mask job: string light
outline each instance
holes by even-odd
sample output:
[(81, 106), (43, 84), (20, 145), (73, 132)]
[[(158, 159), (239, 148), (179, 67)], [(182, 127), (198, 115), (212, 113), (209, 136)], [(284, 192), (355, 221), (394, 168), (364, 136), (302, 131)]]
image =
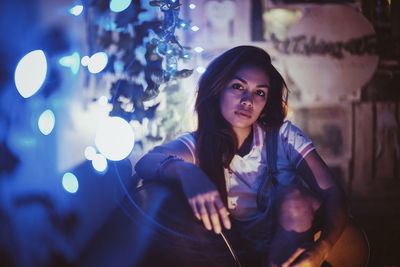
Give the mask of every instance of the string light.
[(198, 46), (194, 48), (194, 51), (198, 53), (200, 53), (204, 51), (204, 49), (202, 47)]
[(196, 32), (200, 30), (200, 28), (199, 27), (194, 25), (194, 26), (191, 27), (191, 30), (194, 32)]

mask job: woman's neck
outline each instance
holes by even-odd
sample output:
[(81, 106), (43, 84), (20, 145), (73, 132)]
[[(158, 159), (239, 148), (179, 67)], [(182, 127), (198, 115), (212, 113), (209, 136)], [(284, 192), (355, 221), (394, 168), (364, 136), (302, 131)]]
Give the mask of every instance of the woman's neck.
[(242, 156), (248, 153), (248, 152), (251, 147), (253, 136), (252, 132), (252, 128), (247, 128), (249, 129), (240, 129), (240, 131), (235, 130), (236, 135), (238, 139), (238, 154)]

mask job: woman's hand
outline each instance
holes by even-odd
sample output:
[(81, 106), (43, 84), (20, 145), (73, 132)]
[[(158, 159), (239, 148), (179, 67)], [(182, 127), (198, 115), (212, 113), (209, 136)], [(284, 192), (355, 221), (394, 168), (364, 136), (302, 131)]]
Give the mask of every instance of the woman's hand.
[(196, 218), (202, 221), (207, 230), (213, 230), (217, 234), (221, 233), (222, 226), (230, 230), (231, 224), (229, 217), (228, 218), (229, 213), (223, 202), (219, 193), (215, 185), (210, 180), (208, 177), (201, 169), (194, 165), (189, 163), (184, 163), (180, 165), (179, 177), (182, 187)]

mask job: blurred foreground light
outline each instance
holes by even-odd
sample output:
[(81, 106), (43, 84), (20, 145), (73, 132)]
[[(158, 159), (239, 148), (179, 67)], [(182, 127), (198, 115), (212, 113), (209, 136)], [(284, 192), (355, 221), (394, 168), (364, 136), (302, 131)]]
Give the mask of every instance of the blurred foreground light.
[(106, 66), (108, 62), (108, 57), (106, 53), (102, 52), (98, 52), (91, 56), (88, 65), (88, 71), (94, 74), (101, 72)]
[(95, 137), (95, 143), (98, 150), (102, 154), (109, 160), (118, 161), (123, 159), (127, 157), (131, 152), (134, 146), (135, 139), (133, 130), (131, 126), (128, 122), (121, 118), (117, 117), (108, 117), (101, 126), (98, 130)]
[(49, 135), (52, 131), (55, 125), (55, 117), (53, 112), (49, 109), (47, 109), (41, 114), (38, 120), (38, 125), (39, 129), (43, 135)]
[(195, 32), (199, 31), (200, 28), (197, 26), (192, 26), (191, 29), (194, 33)]
[(74, 53), (68, 56), (63, 57), (59, 59), (59, 64), (65, 67), (66, 67), (70, 68), (72, 73), (74, 74), (78, 73), (80, 66), (80, 61), (81, 61), (79, 53), (75, 52)]
[(128, 8), (131, 3), (131, 0), (111, 0), (109, 6), (111, 11), (116, 12), (120, 12)]
[(16, 87), (21, 96), (25, 98), (31, 97), (33, 95), (39, 90), (45, 80), (47, 72), (47, 62), (45, 54), (42, 50), (35, 50), (25, 55), (19, 62), (16, 68), (14, 78)]
[(196, 7), (196, 5), (194, 4), (190, 4), (189, 7), (191, 9), (195, 9)]
[(96, 154), (96, 151), (94, 147), (90, 146), (89, 146), (85, 148), (84, 154), (86, 158), (86, 159), (90, 160), (94, 160), (93, 159)]
[(92, 160), (92, 165), (95, 170), (99, 172), (105, 172), (108, 166), (107, 159), (101, 154), (95, 154)]
[(73, 173), (68, 172), (64, 174), (62, 180), (62, 184), (65, 190), (70, 193), (76, 193), (79, 187), (78, 179), (77, 178)]
[(83, 5), (76, 5), (74, 6), (69, 10), (70, 14), (75, 15), (73, 16), (78, 16), (82, 13), (83, 9)]

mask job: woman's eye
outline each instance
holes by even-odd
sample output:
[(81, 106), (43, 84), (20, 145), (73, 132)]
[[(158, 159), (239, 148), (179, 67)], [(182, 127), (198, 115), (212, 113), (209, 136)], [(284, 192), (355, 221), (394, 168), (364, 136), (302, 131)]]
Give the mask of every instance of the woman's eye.
[(261, 90), (257, 90), (256, 93), (259, 97), (260, 96), (265, 97), (266, 95), (266, 93), (265, 92)]
[(243, 90), (244, 89), (242, 85), (238, 83), (234, 83), (234, 85), (233, 83), (231, 87), (234, 89), (241, 90)]

